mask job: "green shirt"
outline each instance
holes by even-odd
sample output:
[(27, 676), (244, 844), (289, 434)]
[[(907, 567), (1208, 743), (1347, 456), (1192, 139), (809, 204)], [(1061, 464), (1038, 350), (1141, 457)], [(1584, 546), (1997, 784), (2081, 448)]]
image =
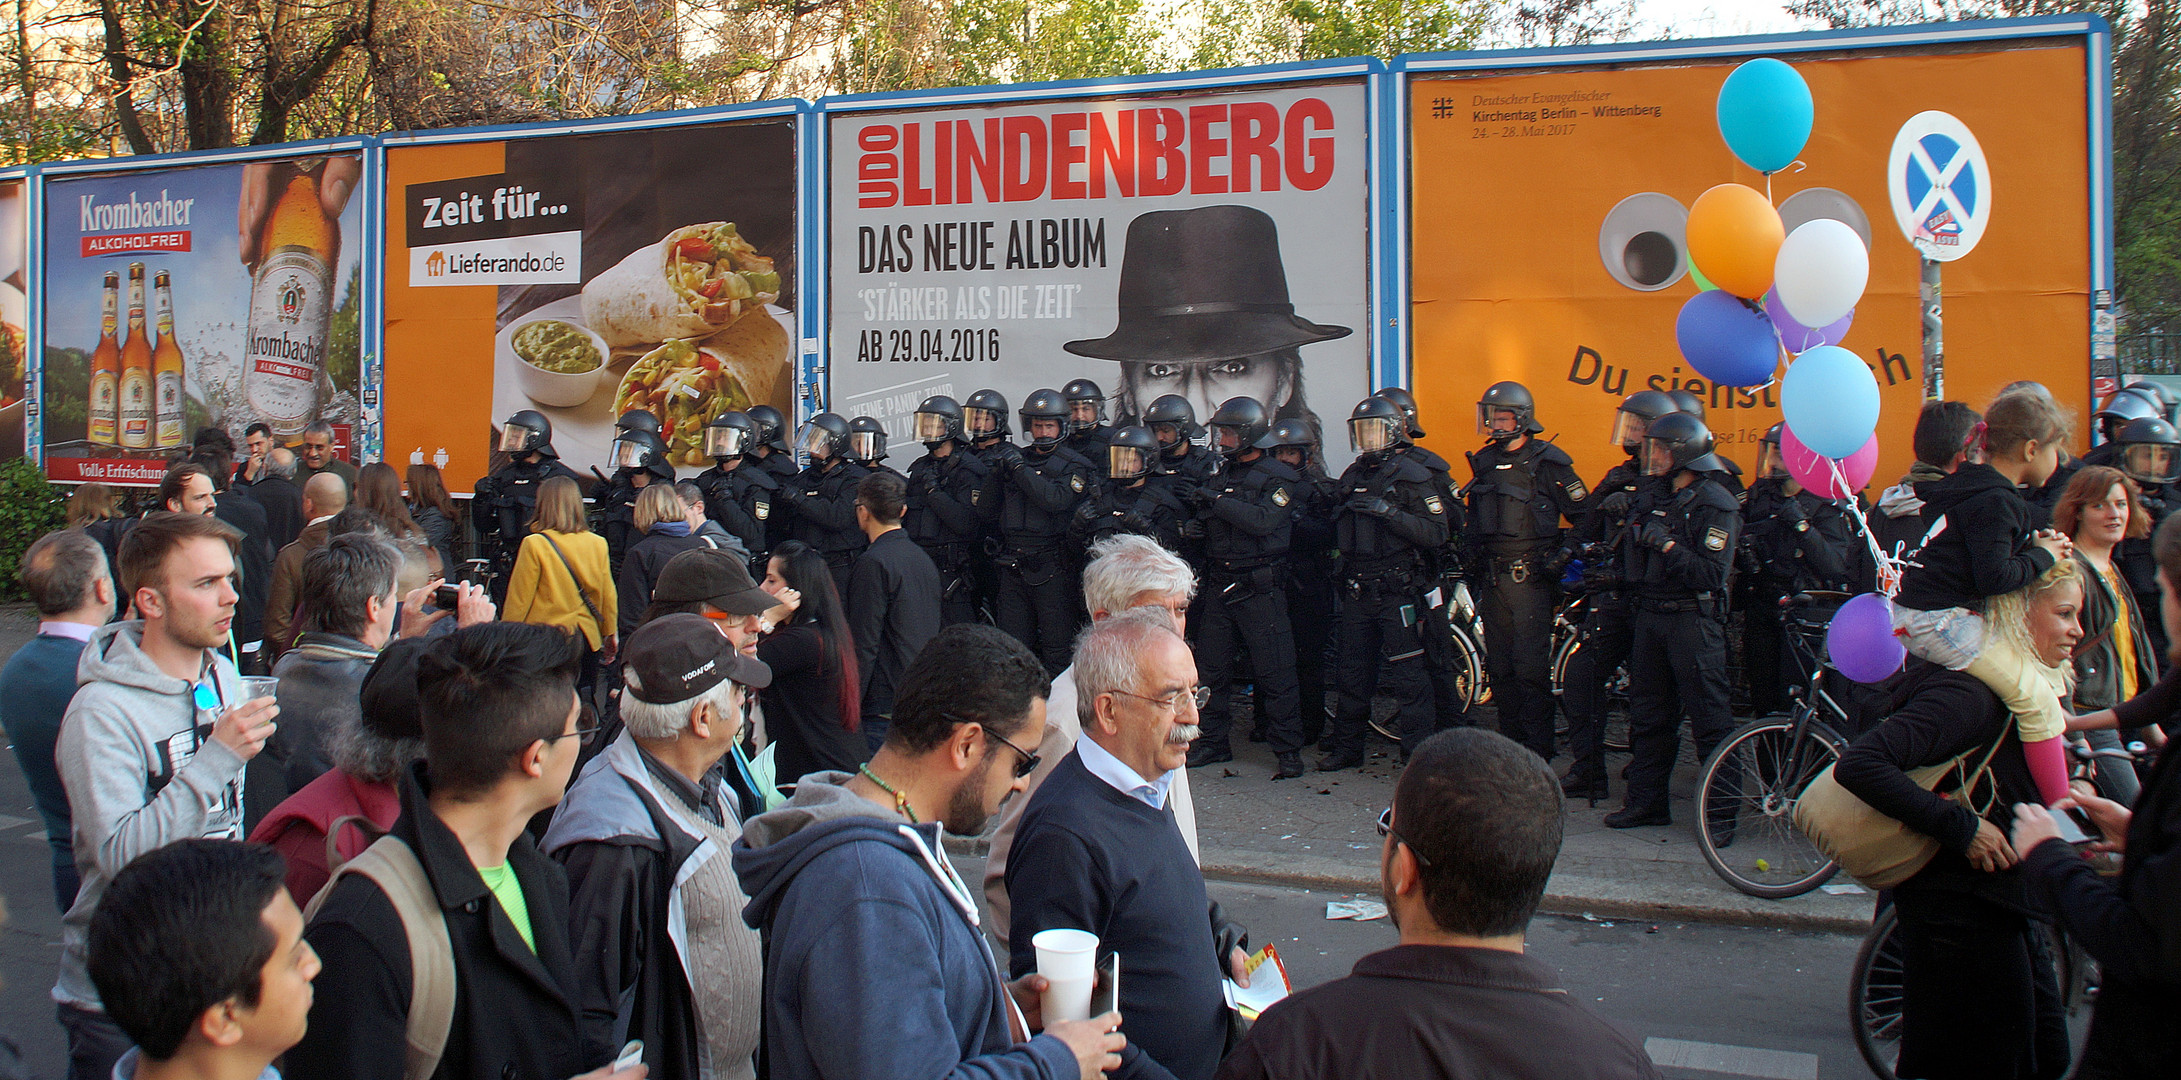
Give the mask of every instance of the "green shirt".
[(510, 919), (518, 933), (534, 953), (536, 948), (527, 904), (519, 879), (508, 864), (504, 863), (497, 867), (479, 868), (479, 874)]

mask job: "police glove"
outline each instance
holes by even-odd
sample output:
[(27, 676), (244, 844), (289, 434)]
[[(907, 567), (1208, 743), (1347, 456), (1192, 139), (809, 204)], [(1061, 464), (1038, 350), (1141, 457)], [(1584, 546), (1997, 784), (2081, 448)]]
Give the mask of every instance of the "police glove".
[(1675, 540), (1664, 521), (1654, 519), (1643, 523), (1636, 535), (1637, 542), (1642, 546), (1663, 552)]
[(1632, 506), (1633, 498), (1632, 494), (1625, 490), (1616, 490), (1606, 495), (1600, 502), (1599, 509), (1608, 515), (1617, 516), (1625, 515)]
[(998, 458), (998, 463), (1001, 468), (1010, 472), (1018, 470), (1026, 466), (1026, 459), (1018, 447), (1008, 444), (1001, 451)]
[(1188, 489), (1185, 497), (1186, 501), (1194, 508), (1201, 511), (1209, 508), (1220, 496), (1221, 492), (1213, 489), (1207, 485), (1201, 485)]
[(1189, 540), (1204, 540), (1207, 534), (1205, 522), (1201, 519), (1192, 518), (1181, 523), (1178, 534), (1183, 538)]
[(1137, 534), (1150, 535), (1155, 531), (1153, 523), (1147, 518), (1140, 514), (1133, 512), (1129, 512), (1119, 515), (1119, 526), (1122, 530)]
[(1382, 497), (1358, 497), (1350, 500), (1348, 507), (1354, 513), (1383, 518), (1393, 513), (1393, 508), (1389, 501)]

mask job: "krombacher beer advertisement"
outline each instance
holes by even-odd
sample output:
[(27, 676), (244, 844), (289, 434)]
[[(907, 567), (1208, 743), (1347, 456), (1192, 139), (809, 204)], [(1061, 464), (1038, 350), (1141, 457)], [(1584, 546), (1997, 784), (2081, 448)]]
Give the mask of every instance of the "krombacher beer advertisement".
[(1366, 88), (1358, 81), (1265, 84), (1231, 92), (1069, 99), (899, 111), (842, 111), (831, 114), (829, 388), (834, 412), (878, 417), (887, 427), (898, 467), (922, 453), (911, 434), (912, 414), (924, 397), (998, 389), (1016, 410), (1031, 392), (1088, 377), (1105, 393), (1108, 418), (1137, 415), (1163, 394), (1183, 395), (1201, 423), (1229, 397), (1256, 397), (1278, 417), (1329, 418), (1333, 459), (1350, 457), (1339, 431), (1352, 405), (1370, 391)]
[(451, 490), (463, 491), (506, 460), (496, 449), (499, 423), (519, 411), (535, 410), (552, 424), (554, 450), (574, 470), (612, 472), (609, 455), (616, 416), (646, 408), (661, 419), (673, 463), (688, 476), (712, 464), (703, 454), (703, 429), (719, 412), (770, 403), (791, 415), (794, 385), (796, 177), (794, 116), (784, 111), (772, 118), (491, 140), (387, 142), (385, 384), (387, 399), (385, 455), (399, 466), (415, 457), (441, 461)]
[(350, 458), (361, 413), (361, 209), (354, 197), (362, 176), (362, 156), (347, 154), (48, 178), (44, 189), (43, 443), (47, 473), (53, 480), (155, 485), (203, 427), (222, 426), (240, 443), (248, 425), (264, 421), (280, 441), (294, 445), (312, 421), (332, 423), (337, 447)]
[(27, 186), (21, 179), (0, 179), (0, 461), (23, 456), (25, 449), (27, 334)]

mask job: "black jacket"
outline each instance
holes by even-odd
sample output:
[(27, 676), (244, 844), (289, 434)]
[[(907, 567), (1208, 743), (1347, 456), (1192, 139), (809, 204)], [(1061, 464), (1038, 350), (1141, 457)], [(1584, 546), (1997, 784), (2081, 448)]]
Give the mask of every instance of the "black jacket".
[(1212, 573), (1252, 570), (1274, 560), (1285, 561), (1292, 540), (1293, 508), (1309, 494), (1299, 472), (1262, 451), (1258, 457), (1246, 461), (1231, 459), (1197, 491), (1205, 527), (1205, 551)]
[(269, 540), (270, 530), (264, 508), (252, 499), (231, 489), (216, 495), (215, 517), (244, 534), (237, 545), (235, 561), (239, 572), (238, 597), (233, 624), (235, 641), (245, 644), (262, 640), (265, 610), (273, 560), (277, 550)]
[(2010, 481), (1986, 464), (1965, 464), (1948, 477), (1915, 485), (1916, 494), (1925, 502), (1921, 513), (1929, 529), (1939, 530), (1925, 542), (1913, 565), (1905, 571), (1897, 604), (1923, 612), (1957, 607), (1981, 611), (1987, 598), (2022, 589), (2054, 564), (2052, 554), (2029, 543), (2038, 515)]
[[(1431, 555), (1448, 542), (1450, 501), (1425, 465), (1406, 455), (1383, 455), (1375, 460), (1361, 456), (1343, 472), (1336, 486), (1333, 525), (1345, 572), (1351, 575), (1385, 572), (1421, 572)], [(1356, 508), (1383, 498), (1389, 506), (1384, 514), (1366, 514)]]
[(845, 612), (856, 648), (862, 690), (861, 711), (865, 717), (889, 717), (893, 710), (895, 691), (908, 666), (941, 627), (941, 581), (933, 560), (901, 529), (883, 532), (858, 558), (851, 574)]
[(1105, 480), (1078, 506), (1071, 527), (1072, 539), (1083, 547), (1109, 536), (1125, 533), (1152, 537), (1169, 550), (1178, 550), (1182, 542), (1181, 523), (1192, 515), (1179, 492), (1180, 478), (1156, 474), (1133, 480)]
[[(1682, 599), (1709, 594), (1722, 599), (1729, 580), (1740, 522), (1739, 505), (1712, 472), (1676, 491), (1664, 484), (1649, 488), (1635, 501), (1632, 522), (1621, 551), (1628, 584), (1641, 596), (1657, 599)], [(1642, 532), (1653, 522), (1663, 524), (1674, 544), (1665, 551), (1643, 543)]]
[(1852, 558), (1862, 540), (1841, 501), (1824, 499), (1806, 490), (1788, 496), (1784, 481), (1768, 477), (1749, 485), (1743, 500), (1742, 555), (1750, 589), (1767, 600), (1809, 589), (1861, 592), (1851, 586), (1851, 566), (1863, 561)]
[(1521, 954), (1481, 948), (1399, 944), (1359, 959), (1349, 976), (1299, 992), (1268, 1009), (1217, 1072), (1219, 1080), (1340, 1080), (1369, 1077), (1408, 1080), (1599, 1080), (1660, 1076), (1638, 1040), (1593, 1012), (1561, 986), (1557, 974), (1540, 961)]
[[(614, 1049), (585, 1040), (575, 1005), (567, 879), (561, 867), (540, 853), (527, 834), (518, 836), (507, 856), (530, 910), (535, 951), (524, 941), (470, 861), (458, 838), (429, 810), (425, 766), (417, 762), (401, 781), (402, 815), (390, 832), (410, 845), (432, 883), (451, 939), (458, 990), (446, 1047), (434, 1076), (443, 1080), (561, 1080), (609, 1063)], [(323, 962), (305, 1036), (285, 1057), (286, 1075), (351, 1080), (400, 1080), (403, 1074), (407, 1009), (411, 993), (410, 958), (401, 921), (383, 891), (366, 879), (350, 876), (338, 882), (304, 935)]]
[(754, 462), (746, 462), (731, 471), (717, 466), (697, 476), (694, 481), (703, 494), (707, 517), (718, 523), (737, 538), (751, 554), (760, 555), (768, 551), (768, 531), (779, 482), (772, 474)]
[(268, 474), (256, 482), (236, 481), (233, 489), (247, 495), (264, 510), (267, 523), (267, 539), (275, 552), (294, 540), (306, 522), (302, 509), (300, 489), (292, 481)]
[(999, 521), (1002, 537), (1009, 546), (1046, 547), (1066, 537), (1076, 506), (1088, 492), (1097, 474), (1089, 461), (1063, 445), (1042, 452), (1014, 447), (998, 450), (992, 458), (1000, 494)]
[(2074, 659), (2075, 682), (2072, 693), (2071, 712), (2088, 713), (2112, 707), (2120, 702), (2120, 660), (2116, 625), (2125, 620), (2132, 645), (2138, 694), (2150, 688), (2160, 668), (2130, 579), (2123, 578), (2131, 588), (2122, 590), (2123, 595), (2115, 596), (2101, 574), (2079, 551), (2074, 555), (2083, 584), (2084, 600), (2080, 621), (2085, 640)]
[(708, 546), (702, 538), (695, 535), (676, 536), (658, 532), (644, 534), (623, 555), (616, 580), (618, 634), (625, 640), (639, 625), (657, 581), (667, 562), (684, 551)]
[(794, 508), (793, 531), (788, 535), (807, 544), (827, 557), (829, 564), (850, 559), (866, 545), (854, 511), (858, 484), (871, 471), (861, 465), (841, 458), (829, 461), (815, 463), (781, 486), (780, 493)]
[[(908, 474), (907, 504), (903, 525), (909, 536), (928, 551), (952, 545), (965, 545), (975, 542), (989, 529), (992, 507), (985, 502), (991, 471), (983, 458), (959, 442), (943, 458), (928, 453), (911, 464)], [(967, 549), (943, 552), (951, 563), (967, 558)]]

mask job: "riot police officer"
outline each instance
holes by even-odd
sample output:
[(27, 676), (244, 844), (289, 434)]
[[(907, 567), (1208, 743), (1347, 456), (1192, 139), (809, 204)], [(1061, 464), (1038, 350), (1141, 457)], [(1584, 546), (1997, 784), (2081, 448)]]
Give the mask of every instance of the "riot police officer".
[(1150, 536), (1170, 550), (1179, 549), (1181, 525), (1192, 514), (1172, 476), (1163, 472), (1160, 453), (1149, 430), (1138, 425), (1116, 429), (1101, 452), (1106, 459), (1106, 477), (1078, 507), (1071, 532), (1078, 546), (1086, 548), (1094, 541), (1120, 532)]
[(987, 388), (975, 392), (962, 402), (964, 425), (970, 440), (970, 448), (987, 466), (986, 488), (978, 502), (985, 524), (983, 537), (973, 556), (972, 566), (977, 587), (978, 605), (996, 622), (999, 603), (1000, 579), (997, 559), (1001, 548), (1000, 519), (1005, 477), (1000, 460), (1014, 449), (1011, 444), (1010, 409), (1006, 397), (995, 390)]
[[(1740, 524), (1739, 505), (1719, 479), (1724, 464), (1711, 452), (1711, 434), (1695, 416), (1677, 411), (1650, 422), (1644, 443), (1645, 475), (1668, 478), (1666, 484), (1646, 488), (1635, 501), (1633, 523), (1622, 545), (1633, 612), (1633, 637), (1629, 664), (1633, 755), (1623, 807), (1603, 819), (1611, 829), (1671, 824), (1667, 787), (1678, 755), (1680, 722), (1685, 715), (1692, 723), (1701, 760), (1733, 729), (1726, 675), (1726, 590)], [(1731, 842), (1730, 819), (1713, 828), (1715, 843)]]
[[(2159, 602), (2158, 569), (2151, 545), (2158, 526), (2177, 508), (2174, 486), (2181, 473), (2181, 433), (2160, 415), (2133, 420), (2119, 430), (2113, 444), (2118, 448), (2115, 463), (2139, 485), (2142, 504), (2151, 525), (2149, 536), (2124, 538), (2115, 550), (2114, 560), (2135, 594), (2140, 611), (2155, 611)], [(2144, 622), (2154, 655), (2163, 661), (2169, 654), (2162, 621), (2146, 618)]]
[(2162, 418), (2164, 409), (2162, 402), (2153, 391), (2136, 384), (2122, 389), (2107, 397), (2092, 415), (2099, 442), (2079, 458), (2084, 465), (2118, 466), (2120, 432), (2129, 424), (2140, 419)]
[[(656, 474), (648, 467), (628, 463), (646, 460), (648, 448), (655, 443), (659, 449), (659, 460), (665, 461), (664, 443), (658, 418), (647, 410), (626, 411), (617, 421), (609, 455), (614, 471), (610, 477), (600, 474), (595, 467), (591, 470), (599, 482), (593, 490), (592, 512), (597, 518), (609, 549), (610, 560), (617, 573), (622, 554), (634, 539), (634, 503), (639, 492)], [(667, 479), (672, 479), (670, 466)]]
[[(1294, 503), (1287, 586), (1289, 620), (1296, 651), (1300, 725), (1304, 744), (1316, 742), (1332, 731), (1332, 717), (1327, 707), (1325, 665), (1336, 614), (1336, 539), (1334, 523), (1339, 501), (1334, 480), (1326, 474), (1314, 425), (1301, 417), (1274, 422), (1268, 440), (1273, 456), (1302, 476), (1301, 497)], [(1251, 733), (1251, 741), (1265, 741), (1261, 725)]]
[(1432, 615), (1418, 600), (1433, 557), (1447, 542), (1449, 505), (1426, 467), (1396, 450), (1409, 439), (1407, 419), (1391, 400), (1375, 396), (1358, 403), (1348, 421), (1350, 444), (1359, 455), (1338, 480), (1335, 534), (1341, 554), (1341, 600), (1339, 618), (1338, 705), (1328, 752), (1318, 764), (1326, 772), (1362, 764), (1373, 695), (1383, 687), (1394, 699), (1404, 758), (1433, 733), (1436, 715), (1422, 623)]
[(906, 480), (903, 474), (883, 464), (887, 454), (887, 435), (882, 423), (874, 417), (866, 415), (856, 417), (849, 421), (849, 433), (844, 454), (850, 461), (862, 466), (869, 472), (887, 472)]
[(693, 479), (704, 497), (706, 515), (739, 539), (755, 559), (762, 560), (769, 549), (767, 532), (780, 482), (760, 465), (748, 459), (757, 442), (757, 427), (743, 411), (728, 411), (713, 419), (705, 431), (705, 449), (716, 465)]
[(792, 430), (785, 417), (771, 405), (755, 405), (744, 411), (755, 428), (755, 443), (750, 452), (752, 459), (779, 480), (789, 480), (798, 475), (800, 470), (788, 440)]
[(1303, 775), (1302, 738), (1293, 638), (1287, 612), (1286, 582), (1295, 504), (1307, 494), (1300, 475), (1268, 453), (1270, 424), (1265, 407), (1251, 398), (1236, 397), (1222, 404), (1211, 419), (1212, 436), (1223, 463), (1221, 470), (1190, 496), (1204, 525), (1205, 577), (1191, 622), (1196, 632), (1200, 682), (1211, 690), (1211, 701), (1200, 710), (1201, 735), (1187, 758), (1191, 768), (1231, 759), (1229, 689), (1244, 651), (1265, 712), (1256, 718), (1277, 758), (1276, 780)]
[(1106, 424), (1105, 396), (1098, 384), (1088, 379), (1079, 378), (1064, 384), (1062, 394), (1068, 405), (1068, 446), (1093, 464), (1100, 477), (1104, 477), (1107, 464), (1106, 447), (1116, 429)]
[(1587, 602), (1579, 644), (1566, 663), (1562, 696), (1573, 763), (1561, 782), (1566, 798), (1589, 798), (1593, 806), (1609, 794), (1604, 745), (1608, 686), (1629, 658), (1632, 628), (1621, 548), (1640, 492), (1659, 481), (1645, 476), (1642, 465), (1643, 440), (1652, 421), (1679, 409), (1663, 391), (1643, 390), (1627, 396), (1616, 411), (1609, 439), (1626, 452), (1626, 460), (1611, 467), (1585, 500), (1585, 512), (1571, 531), (1569, 553), (1582, 562), (1582, 584)]
[(509, 455), (511, 461), (477, 483), (474, 493), (482, 513), (472, 512), (481, 549), (491, 552), (496, 597), (504, 597), (508, 573), (517, 549), (535, 512), (538, 485), (552, 476), (566, 476), (581, 483), (578, 475), (561, 462), (552, 444), (552, 428), (549, 420), (536, 410), (520, 410), (503, 422), (497, 449)]
[(998, 626), (1038, 654), (1051, 675), (1068, 667), (1081, 612), (1073, 557), (1065, 542), (1077, 505), (1090, 489), (1095, 471), (1090, 463), (1065, 445), (1066, 403), (1058, 391), (1047, 388), (1032, 392), (1018, 412), (1031, 443), (1023, 449), (1003, 442), (997, 452), (1000, 529)]
[(856, 557), (868, 543), (855, 515), (856, 487), (869, 470), (845, 457), (849, 434), (849, 421), (831, 412), (814, 415), (797, 441), (810, 462), (793, 483), (782, 486), (781, 494), (795, 511), (793, 538), (808, 544), (824, 557), (840, 594), (846, 596), (848, 579)]
[[(1739, 498), (1745, 489), (1744, 470), (1740, 464), (1725, 455), (1717, 453), (1716, 445), (1713, 452), (1723, 468), (1716, 477), (1724, 487)], [(1676, 411), (1687, 413), (1708, 424), (1705, 400), (1691, 391), (1677, 388), (1666, 392), (1676, 405)]]
[(1489, 386), (1478, 402), (1478, 428), (1490, 441), (1468, 457), (1474, 478), (1467, 487), (1473, 581), (1481, 582), (1478, 599), (1485, 632), (1488, 670), (1501, 731), (1549, 761), (1554, 753), (1553, 702), (1550, 679), (1551, 643), (1562, 517), (1578, 518), (1587, 492), (1565, 451), (1541, 439), (1531, 393), (1518, 382), (1504, 381)]
[(1840, 502), (1810, 492), (1788, 474), (1780, 448), (1783, 426), (1775, 423), (1762, 437), (1755, 478), (1743, 496), (1736, 602), (1743, 615), (1744, 666), (1753, 712), (1760, 717), (1785, 711), (1787, 681), (1800, 677), (1788, 664), (1780, 601), (1805, 590), (1853, 592), (1852, 572), (1856, 528)]
[(1454, 594), (1447, 579), (1457, 574), (1461, 561), (1458, 549), (1464, 525), (1462, 508), (1447, 460), (1415, 442), (1427, 433), (1421, 428), (1418, 407), (1412, 394), (1404, 388), (1391, 385), (1374, 394), (1398, 407), (1405, 421), (1407, 438), (1391, 452), (1420, 464), (1429, 472), (1447, 513), (1449, 540), (1443, 550), (1427, 553), (1427, 570), (1418, 594), (1431, 614), (1425, 621), (1426, 665), (1433, 687), (1437, 729), (1442, 730), (1467, 723), (1465, 700), (1454, 674), (1458, 666), (1455, 643), (1443, 604)]
[(988, 527), (983, 506), (990, 471), (983, 458), (970, 451), (962, 408), (952, 397), (932, 396), (920, 404), (913, 418), (915, 435), (928, 451), (913, 463), (907, 473), (908, 495), (903, 525), (909, 536), (930, 556), (940, 572), (942, 623), (976, 622), (978, 603), (972, 564)]
[(1168, 394), (1155, 399), (1145, 411), (1141, 424), (1151, 430), (1158, 445), (1167, 458), (1164, 464), (1167, 471), (1194, 484), (1203, 484), (1218, 467), (1219, 456), (1194, 442), (1205, 430), (1196, 423), (1192, 405), (1185, 396)]

